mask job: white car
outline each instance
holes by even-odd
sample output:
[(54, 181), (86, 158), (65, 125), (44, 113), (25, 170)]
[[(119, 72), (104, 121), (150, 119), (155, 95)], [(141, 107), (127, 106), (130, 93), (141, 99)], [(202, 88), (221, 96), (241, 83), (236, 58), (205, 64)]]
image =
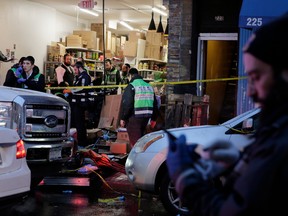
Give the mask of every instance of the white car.
[(23, 141), (19, 137), (18, 133), (14, 130), (0, 127), (0, 138), (1, 136), (0, 145), (0, 186), (1, 184), (0, 191), (0, 201), (5, 200), (9, 198), (22, 196), (30, 191), (31, 175), (30, 170), (27, 165), (26, 158), (26, 152)]
[[(130, 182), (134, 185), (136, 189), (157, 194), (159, 195), (162, 202), (167, 211), (173, 215), (179, 214), (182, 215), (188, 214), (188, 209), (180, 202), (169, 177), (166, 165), (166, 161), (168, 142), (168, 135), (162, 130), (148, 134), (139, 139), (128, 155), (125, 166), (126, 173)], [(169, 130), (175, 137), (179, 137), (182, 134), (186, 135), (187, 141), (189, 143), (193, 143), (200, 144), (207, 147), (212, 142), (218, 139), (224, 140), (228, 140), (240, 149), (248, 145), (252, 140), (248, 134), (252, 134), (258, 122), (260, 110), (256, 108), (242, 114), (222, 124), (218, 125), (193, 126), (189, 127), (174, 128)]]

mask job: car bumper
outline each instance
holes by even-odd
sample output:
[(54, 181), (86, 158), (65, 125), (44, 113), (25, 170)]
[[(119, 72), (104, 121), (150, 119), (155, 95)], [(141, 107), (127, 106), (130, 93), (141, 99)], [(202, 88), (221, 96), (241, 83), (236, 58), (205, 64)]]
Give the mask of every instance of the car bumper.
[(133, 184), (136, 189), (146, 191), (154, 192), (155, 190), (155, 183), (157, 172), (162, 163), (164, 162), (166, 158), (165, 154), (161, 152), (155, 153), (150, 153), (146, 152), (142, 153), (135, 153), (132, 148), (126, 161), (125, 167), (126, 173), (130, 182)]
[(28, 167), (26, 163), (27, 162), (23, 162), (21, 168), (15, 171), (3, 174), (0, 175), (0, 186), (1, 184), (0, 191), (0, 199), (2, 199), (9, 196), (13, 196), (16, 195), (30, 191), (31, 175), (30, 169)]
[(74, 144), (74, 140), (73, 138), (69, 138), (69, 139), (62, 142), (52, 142), (54, 143), (44, 142), (41, 143), (37, 142), (24, 142), (27, 153), (26, 159), (28, 164), (35, 164), (44, 163), (57, 162), (61, 163), (65, 162), (71, 158), (73, 152)]

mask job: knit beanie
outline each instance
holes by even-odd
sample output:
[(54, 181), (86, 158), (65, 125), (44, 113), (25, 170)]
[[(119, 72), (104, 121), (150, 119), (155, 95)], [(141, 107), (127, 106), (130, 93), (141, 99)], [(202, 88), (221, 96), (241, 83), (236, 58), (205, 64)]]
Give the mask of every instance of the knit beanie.
[(256, 30), (254, 34), (250, 38), (245, 46), (244, 45), (243, 52), (245, 53), (249, 53), (259, 59), (271, 65), (280, 69), (288, 69), (288, 13), (282, 16), (263, 26)]

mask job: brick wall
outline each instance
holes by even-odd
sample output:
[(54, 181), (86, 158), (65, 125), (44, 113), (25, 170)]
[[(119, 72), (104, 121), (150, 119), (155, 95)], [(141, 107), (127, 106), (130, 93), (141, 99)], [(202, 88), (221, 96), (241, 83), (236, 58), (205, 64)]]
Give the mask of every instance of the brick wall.
[[(168, 1), (169, 13), (169, 23), (168, 48), (167, 81), (178, 81), (191, 80), (192, 74), (191, 67), (191, 55), (192, 33), (192, 0), (167, 0), (164, 4)], [(166, 128), (170, 128), (172, 126), (172, 122), (174, 122), (174, 115), (171, 111), (169, 107), (166, 107), (165, 116)], [(166, 89), (166, 95), (174, 94), (174, 85), (169, 86), (169, 84)], [(181, 89), (181, 84), (176, 87)], [(168, 98), (166, 96), (166, 101)]]

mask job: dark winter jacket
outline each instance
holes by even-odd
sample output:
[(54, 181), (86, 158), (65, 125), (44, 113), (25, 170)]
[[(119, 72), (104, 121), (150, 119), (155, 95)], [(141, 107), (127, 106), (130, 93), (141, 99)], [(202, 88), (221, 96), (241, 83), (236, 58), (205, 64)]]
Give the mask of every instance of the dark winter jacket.
[[(27, 80), (22, 84), (25, 84), (21, 86), (24, 88), (27, 88), (25, 87), (26, 85), (28, 89), (44, 92), (45, 92), (45, 79), (44, 75), (40, 73), (38, 66), (35, 65), (33, 68), (33, 71), (30, 77), (27, 79), (26, 73), (23, 71), (21, 75), (25, 79)], [(38, 77), (37, 79), (35, 78)]]
[[(144, 79), (139, 75), (134, 75), (130, 82), (125, 89), (123, 94), (122, 97), (121, 109), (120, 118), (121, 119), (125, 121), (127, 121), (130, 117), (135, 116), (134, 113), (134, 104), (135, 90), (132, 84), (131, 83), (136, 79)], [(153, 113), (151, 119), (151, 120), (156, 121), (158, 115), (159, 110), (158, 109), (157, 102), (155, 94), (154, 94)]]
[[(77, 103), (84, 103), (88, 102), (88, 98), (90, 97), (89, 92), (93, 91), (90, 89), (74, 89), (76, 90), (72, 90), (72, 96), (71, 94), (72, 100), (72, 102)], [(75, 76), (74, 86), (90, 86), (91, 84), (91, 77), (87, 72), (85, 69), (79, 76)]]
[(245, 149), (241, 159), (236, 165), (232, 173), (228, 176), (224, 187), (220, 189), (216, 189), (213, 185), (202, 183), (190, 185), (186, 185), (182, 195), (188, 203), (189, 208), (193, 211), (193, 215), (202, 216), (200, 215), (219, 216), (252, 216), (259, 215), (263, 216), (280, 215), (288, 215), (287, 201), (285, 198), (288, 192), (288, 115), (286, 106), (281, 115), (274, 118), (270, 125), (262, 127), (256, 134), (255, 141)]
[(16, 71), (19, 66), (19, 63), (15, 64), (7, 71), (7, 72), (4, 84), (2, 85), (10, 87), (16, 87), (20, 88), (21, 86), (22, 85), (18, 83), (17, 80), (18, 79), (15, 74), (13, 70), (15, 70)]

